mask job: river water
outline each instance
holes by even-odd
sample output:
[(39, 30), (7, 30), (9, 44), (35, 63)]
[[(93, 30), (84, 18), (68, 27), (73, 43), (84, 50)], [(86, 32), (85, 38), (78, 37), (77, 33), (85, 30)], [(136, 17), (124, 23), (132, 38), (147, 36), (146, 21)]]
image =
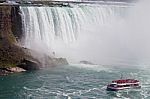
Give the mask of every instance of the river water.
[[(37, 71), (20, 73), (16, 73), (11, 75), (5, 76), (0, 77), (0, 99), (149, 99), (150, 97), (150, 77), (149, 68), (145, 68), (138, 66), (134, 67), (124, 67), (112, 66), (96, 65), (74, 64), (70, 64), (72, 65), (65, 66), (61, 66), (49, 68), (47, 68)], [(106, 91), (106, 85), (112, 80), (119, 79), (121, 75), (122, 74), (123, 74), (125, 79), (126, 78), (132, 78), (140, 80), (141, 84), (141, 89), (130, 89), (117, 92)]]

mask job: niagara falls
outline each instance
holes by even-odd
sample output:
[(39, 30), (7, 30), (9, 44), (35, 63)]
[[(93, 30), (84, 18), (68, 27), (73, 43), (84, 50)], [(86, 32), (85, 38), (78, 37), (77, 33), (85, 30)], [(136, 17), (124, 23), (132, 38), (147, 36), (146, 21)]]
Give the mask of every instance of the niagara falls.
[(150, 99), (150, 43), (150, 13), (148, 12), (150, 1), (148, 0), (2, 0), (0, 3), (0, 99)]

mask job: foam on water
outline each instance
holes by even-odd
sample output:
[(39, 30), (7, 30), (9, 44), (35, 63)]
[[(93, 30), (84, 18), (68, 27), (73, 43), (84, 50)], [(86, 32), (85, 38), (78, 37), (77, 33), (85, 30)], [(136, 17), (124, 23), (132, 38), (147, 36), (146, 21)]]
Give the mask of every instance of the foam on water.
[(97, 71), (104, 71), (111, 72), (110, 68), (108, 68), (104, 66), (100, 65), (96, 65), (84, 64), (71, 64), (69, 65), (74, 67), (86, 69)]

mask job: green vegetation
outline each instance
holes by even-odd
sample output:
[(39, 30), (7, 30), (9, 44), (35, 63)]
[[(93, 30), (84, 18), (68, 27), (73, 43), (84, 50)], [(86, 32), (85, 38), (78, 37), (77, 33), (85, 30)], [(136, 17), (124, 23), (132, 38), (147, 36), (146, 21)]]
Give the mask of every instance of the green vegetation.
[(16, 64), (10, 64), (4, 63), (0, 63), (0, 67), (2, 68), (15, 67), (18, 65)]

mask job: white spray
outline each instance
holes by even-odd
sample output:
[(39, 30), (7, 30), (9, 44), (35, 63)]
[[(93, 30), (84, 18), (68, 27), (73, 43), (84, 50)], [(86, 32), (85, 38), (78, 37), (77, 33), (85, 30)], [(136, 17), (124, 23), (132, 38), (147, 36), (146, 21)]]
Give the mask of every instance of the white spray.
[[(121, 6), (103, 5), (87, 6), (84, 5), (80, 6), (76, 6), (72, 8), (64, 7), (22, 7), (21, 9), (23, 14), (25, 27), (25, 36), (23, 46), (34, 50), (38, 50), (39, 52), (48, 54), (51, 56), (54, 51), (56, 57), (65, 57), (71, 62), (76, 62), (82, 60), (86, 60), (94, 62), (100, 64), (100, 63), (107, 64), (112, 64), (119, 61), (123, 63), (138, 63), (150, 56), (150, 47), (148, 44), (150, 35), (148, 34), (149, 30), (148, 28), (149, 24), (149, 17), (145, 15), (149, 13), (143, 13), (145, 9), (139, 6), (127, 7)], [(135, 12), (138, 10), (138, 13)]]

